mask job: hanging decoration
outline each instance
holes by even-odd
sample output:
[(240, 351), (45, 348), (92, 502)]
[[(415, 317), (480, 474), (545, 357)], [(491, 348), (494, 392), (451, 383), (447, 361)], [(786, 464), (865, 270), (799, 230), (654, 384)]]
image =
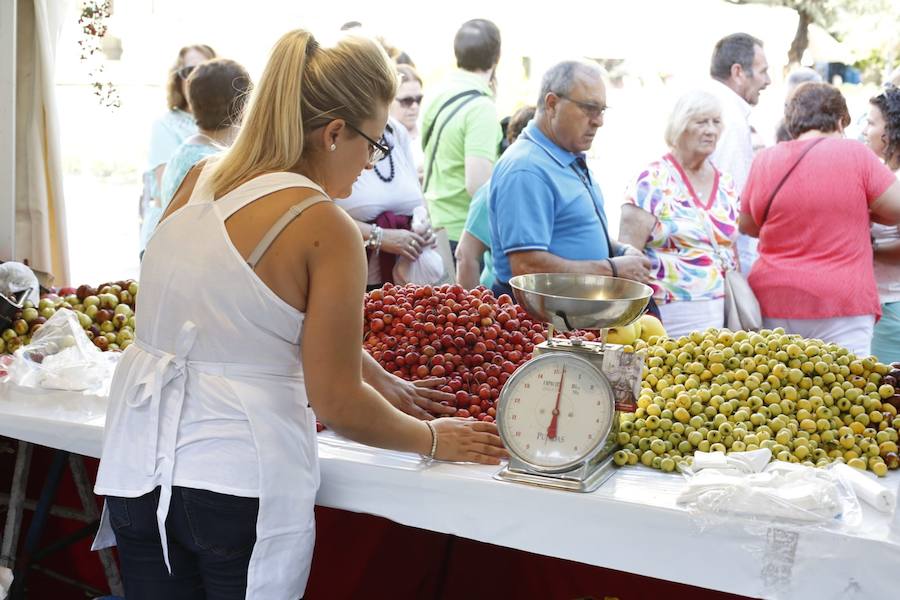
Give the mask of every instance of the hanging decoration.
[(117, 88), (112, 82), (104, 79), (104, 64), (96, 54), (101, 48), (103, 39), (108, 31), (106, 22), (112, 13), (112, 0), (82, 0), (79, 22), (83, 34), (78, 41), (81, 52), (80, 58), (84, 62), (89, 63), (89, 75), (94, 92), (101, 104), (109, 108), (119, 108), (121, 104), (121, 99)]

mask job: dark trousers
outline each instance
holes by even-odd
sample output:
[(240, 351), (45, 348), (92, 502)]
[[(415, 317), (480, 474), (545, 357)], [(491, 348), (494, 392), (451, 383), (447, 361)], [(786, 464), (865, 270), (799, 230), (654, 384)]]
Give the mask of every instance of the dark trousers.
[(117, 541), (126, 597), (130, 600), (243, 600), (246, 594), (248, 565), (256, 537), (256, 525), (259, 499), (232, 496), (204, 490), (174, 487), (166, 526), (171, 574), (166, 569), (155, 515), (159, 497), (159, 488), (138, 498), (106, 497), (109, 516)]
[(498, 297), (503, 294), (508, 294), (512, 298), (514, 298), (513, 291), (512, 287), (507, 283), (503, 283), (495, 279), (494, 283), (492, 286), (492, 290), (496, 298), (500, 298)]

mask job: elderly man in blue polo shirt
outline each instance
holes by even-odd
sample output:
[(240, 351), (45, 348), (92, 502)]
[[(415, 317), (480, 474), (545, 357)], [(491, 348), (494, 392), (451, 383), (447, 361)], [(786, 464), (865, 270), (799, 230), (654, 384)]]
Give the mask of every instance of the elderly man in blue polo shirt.
[(602, 195), (585, 162), (585, 153), (591, 146), (597, 130), (602, 126), (606, 103), (606, 93), (601, 70), (595, 64), (577, 61), (566, 61), (551, 67), (543, 77), (536, 115), (497, 163), (490, 184), (489, 213), (491, 228), (491, 246), (497, 280), (493, 286), (495, 293), (511, 293), (508, 282), (515, 275), (546, 272), (558, 273), (567, 272), (618, 276), (646, 283), (650, 280), (650, 262), (642, 253), (630, 246), (613, 241), (609, 236)]

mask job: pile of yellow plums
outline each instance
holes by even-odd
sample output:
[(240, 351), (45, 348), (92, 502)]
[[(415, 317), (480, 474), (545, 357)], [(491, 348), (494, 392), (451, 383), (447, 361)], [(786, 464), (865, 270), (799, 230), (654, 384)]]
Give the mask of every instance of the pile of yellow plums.
[(836, 461), (883, 476), (890, 470), (900, 467), (897, 442), (900, 419), (896, 414), (900, 398), (893, 386), (881, 381), (892, 369), (871, 357), (860, 358), (836, 344), (789, 335), (779, 328), (754, 332), (711, 329), (675, 339), (658, 336), (635, 341), (633, 348), (644, 356), (645, 363), (636, 412), (623, 414), (617, 435), (621, 448), (613, 458), (618, 465), (641, 463), (665, 471), (674, 471), (688, 461), (696, 450), (731, 452), (770, 448), (774, 459), (820, 467)]

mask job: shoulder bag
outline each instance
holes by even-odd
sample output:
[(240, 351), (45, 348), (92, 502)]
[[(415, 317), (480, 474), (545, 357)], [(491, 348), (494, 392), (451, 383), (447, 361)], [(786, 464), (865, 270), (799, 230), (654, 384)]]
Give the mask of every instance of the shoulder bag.
[[(759, 330), (762, 326), (762, 315), (758, 301), (746, 278), (737, 268), (730, 269), (724, 268), (725, 298), (725, 326), (732, 330)], [(825, 138), (818, 138), (806, 147), (799, 157), (782, 178), (770, 196), (764, 212), (760, 227), (765, 223), (774, 199), (791, 174), (810, 150)], [(718, 256), (720, 251), (710, 222), (710, 239)]]
[(469, 103), (479, 97), (488, 95), (478, 90), (474, 90), (465, 91), (455, 95), (445, 102), (437, 111), (434, 119), (428, 129), (424, 132), (423, 139), (423, 149), (427, 146), (438, 119), (442, 112), (449, 106), (458, 100), (463, 99), (453, 110), (443, 122), (437, 131), (437, 135), (425, 171), (425, 177), (423, 187), (423, 192), (427, 190), (430, 182), (437, 150), (443, 130), (446, 126), (461, 109)]

